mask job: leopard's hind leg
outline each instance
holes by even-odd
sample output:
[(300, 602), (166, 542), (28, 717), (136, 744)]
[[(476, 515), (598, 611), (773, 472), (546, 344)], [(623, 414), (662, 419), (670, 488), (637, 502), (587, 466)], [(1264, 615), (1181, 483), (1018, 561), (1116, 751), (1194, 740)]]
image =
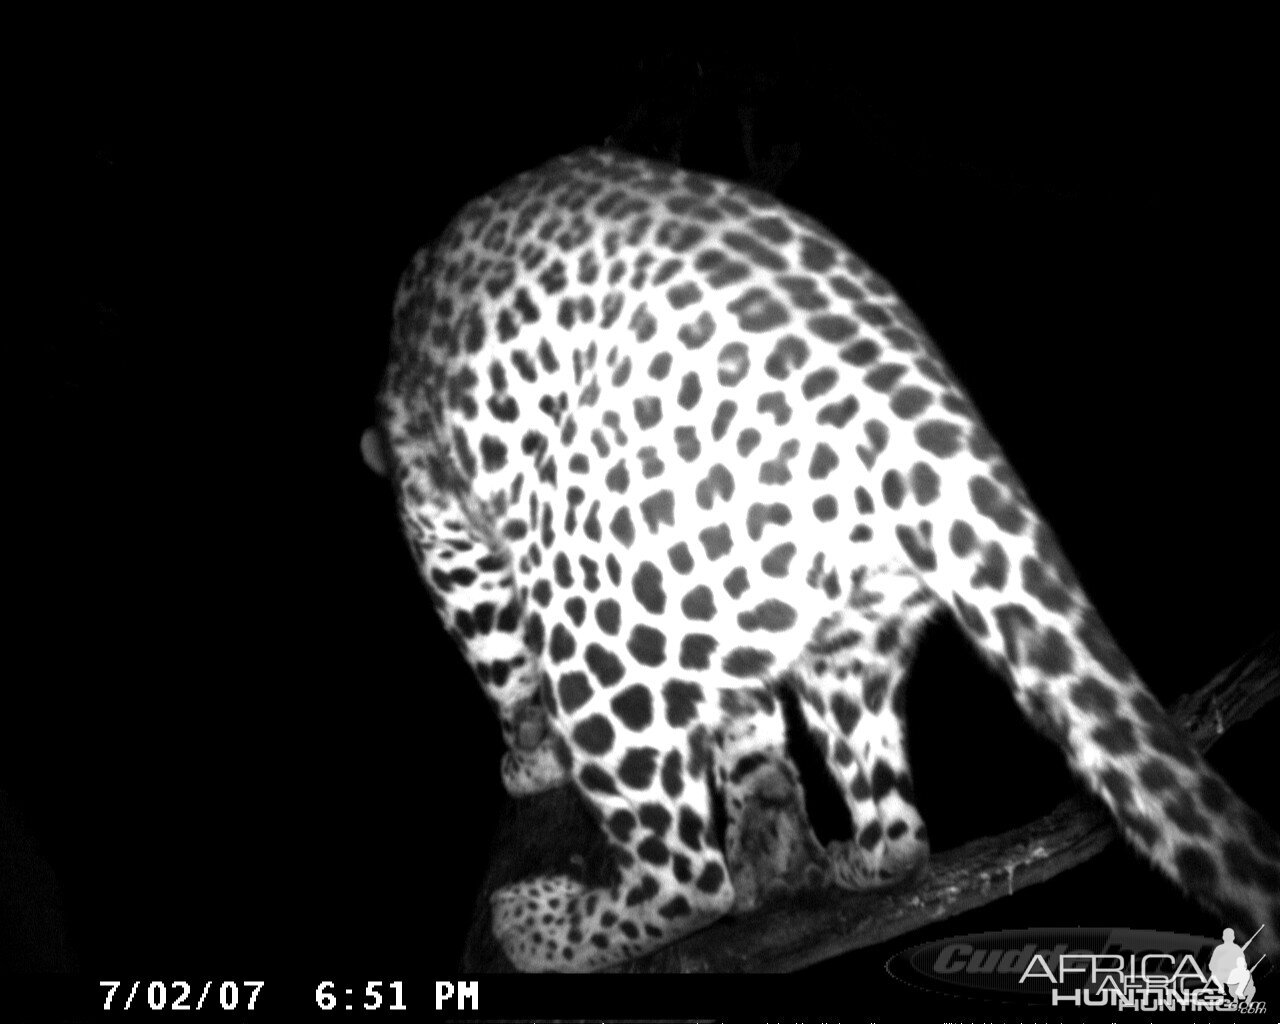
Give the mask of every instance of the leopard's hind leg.
[(604, 968), (647, 953), (711, 923), (733, 907), (734, 889), (721, 851), (715, 846), (707, 772), (711, 757), (706, 729), (697, 729), (689, 736), (669, 734), (672, 745), (663, 750), (648, 744), (632, 747), (606, 739), (597, 723), (596, 736), (579, 729), (579, 739), (596, 752), (586, 754), (580, 741), (574, 755), (573, 778), (579, 791), (600, 822), (613, 848), (618, 880), (596, 887), (563, 875), (536, 877), (502, 888), (491, 897), (493, 931), (511, 962), (521, 971), (588, 971)]
[(723, 719), (716, 731), (716, 777), (725, 812), (724, 852), (735, 890), (735, 912), (751, 911), (774, 892), (789, 891), (816, 884), (828, 874), (827, 856), (814, 835), (807, 813), (801, 779), (786, 750), (786, 729), (780, 699), (763, 686), (721, 690), (718, 695)]
[(859, 573), (845, 607), (823, 623), (793, 671), (800, 707), (814, 740), (838, 782), (853, 822), (852, 839), (829, 844), (831, 877), (840, 886), (859, 890), (899, 883), (925, 867), (929, 852), (927, 829), (916, 805), (905, 739), (905, 678), (920, 628), (939, 603), (912, 572), (885, 570)]

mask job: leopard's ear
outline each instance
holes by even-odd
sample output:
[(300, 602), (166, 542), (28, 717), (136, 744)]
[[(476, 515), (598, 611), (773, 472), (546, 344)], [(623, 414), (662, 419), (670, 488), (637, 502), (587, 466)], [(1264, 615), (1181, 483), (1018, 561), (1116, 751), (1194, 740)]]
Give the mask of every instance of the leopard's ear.
[(361, 453), (367, 467), (379, 476), (386, 477), (389, 471), (389, 465), (386, 452), (381, 433), (375, 427), (369, 427), (363, 432), (360, 442)]

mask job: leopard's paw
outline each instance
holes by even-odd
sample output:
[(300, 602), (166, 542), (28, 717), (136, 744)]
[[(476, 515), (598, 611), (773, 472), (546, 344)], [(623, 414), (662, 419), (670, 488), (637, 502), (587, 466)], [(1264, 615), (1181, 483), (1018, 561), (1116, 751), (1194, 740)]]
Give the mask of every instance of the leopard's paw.
[(556, 756), (551, 743), (547, 741), (531, 750), (509, 751), (503, 756), (501, 770), (503, 783), (508, 793), (515, 797), (522, 797), (546, 791), (566, 784), (570, 779), (570, 775)]

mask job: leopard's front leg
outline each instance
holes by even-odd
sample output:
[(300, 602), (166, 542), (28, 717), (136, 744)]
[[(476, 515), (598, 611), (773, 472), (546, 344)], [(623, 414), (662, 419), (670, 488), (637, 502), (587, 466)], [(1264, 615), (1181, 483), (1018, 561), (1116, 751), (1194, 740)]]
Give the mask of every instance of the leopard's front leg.
[(438, 588), (446, 578), (451, 588), (440, 610), (442, 619), (467, 658), (497, 714), (507, 749), (501, 764), (502, 784), (515, 797), (545, 791), (568, 782), (565, 756), (558, 755), (541, 693), (545, 673), (531, 647), (514, 574), (506, 553), (468, 538), (467, 548), (455, 542), (445, 549), (453, 554), (446, 572), (432, 577)]
[(540, 701), (526, 703), (515, 711), (512, 733), (508, 734), (507, 719), (503, 718), (503, 731), (509, 748), (503, 757), (501, 768), (503, 783), (509, 794), (519, 797), (541, 792), (565, 784), (569, 779), (562, 756), (557, 753), (544, 706)]
[(428, 483), (429, 476), (413, 463), (397, 464), (405, 457), (383, 445), (374, 429), (362, 436), (361, 447), (367, 465), (380, 476), (396, 476), (401, 490), (400, 512), (412, 550), (426, 580), (430, 581), (429, 593), (444, 626), (464, 654), (498, 716), (507, 748), (501, 763), (503, 786), (515, 797), (546, 791), (569, 781), (564, 756), (557, 753), (541, 694), (544, 674), (527, 636), (521, 596), (517, 589), (511, 555), (483, 505), (470, 494), (459, 495)]

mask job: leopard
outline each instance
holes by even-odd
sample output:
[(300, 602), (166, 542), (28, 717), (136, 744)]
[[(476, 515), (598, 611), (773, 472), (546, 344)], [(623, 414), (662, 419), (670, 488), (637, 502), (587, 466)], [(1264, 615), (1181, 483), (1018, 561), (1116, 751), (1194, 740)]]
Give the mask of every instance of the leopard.
[[(572, 785), (590, 810), (612, 853), (614, 880), (606, 885), (555, 873), (502, 887), (491, 896), (492, 934), (519, 971), (591, 971), (616, 967), (762, 901), (770, 884), (807, 860), (806, 879), (857, 891), (897, 886), (927, 870), (930, 846), (907, 759), (904, 684), (923, 626), (946, 615), (1000, 676), (1029, 722), (1054, 743), (1139, 854), (1202, 903), (1274, 946), (1280, 926), (1280, 840), (1269, 823), (1230, 790), (1151, 693), (1102, 621), (1047, 523), (930, 335), (888, 282), (816, 220), (755, 188), (614, 149), (591, 148), (550, 160), (469, 202), (436, 242), (415, 254), (395, 292), (389, 357), (362, 447), (367, 463), (390, 480), (403, 533), (439, 619), (475, 674), (501, 725), (503, 786), (516, 798)], [(803, 812), (802, 782), (788, 754), (785, 701), (790, 700), (849, 811), (852, 836), (819, 844)]]

